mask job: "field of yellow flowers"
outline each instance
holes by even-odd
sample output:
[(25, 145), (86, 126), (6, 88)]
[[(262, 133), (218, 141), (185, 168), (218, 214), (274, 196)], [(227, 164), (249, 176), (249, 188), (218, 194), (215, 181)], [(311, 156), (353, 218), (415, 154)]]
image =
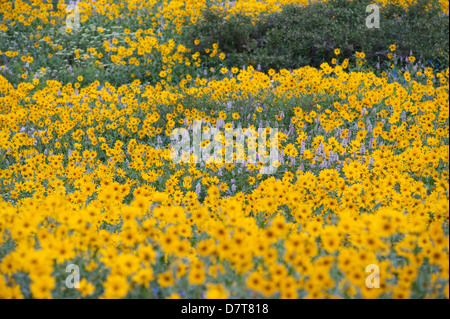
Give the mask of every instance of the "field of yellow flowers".
[[(239, 12), (251, 15), (280, 10), (285, 3), (309, 1), (205, 1), (149, 0), (141, 1), (83, 0), (79, 2), (80, 26), (66, 27), (67, 3), (41, 0), (1, 1), (0, 12), (0, 205), (0, 298), (441, 298), (449, 298), (449, 70), (414, 67), (415, 57), (410, 57), (407, 70), (396, 67), (395, 44), (387, 45), (392, 64), (378, 75), (365, 67), (365, 53), (356, 51), (357, 65), (340, 58), (339, 47), (334, 50), (337, 59), (323, 63), (321, 68), (279, 69), (263, 73), (252, 67), (226, 67), (226, 56), (217, 44), (209, 49), (211, 61), (203, 61), (178, 41), (185, 25), (196, 22), (205, 8), (220, 6), (227, 16)], [(195, 120), (202, 120), (205, 132), (213, 127), (276, 128), (280, 156), (275, 174), (260, 174), (260, 163), (175, 163), (171, 160), (170, 135), (178, 127), (190, 128)], [(74, 289), (66, 286), (67, 265), (78, 266), (80, 282)], [(368, 268), (380, 271), (372, 285), (367, 284)], [(210, 62), (223, 63), (220, 69), (209, 68)], [(441, 1), (444, 12), (448, 12), (448, 1)]]

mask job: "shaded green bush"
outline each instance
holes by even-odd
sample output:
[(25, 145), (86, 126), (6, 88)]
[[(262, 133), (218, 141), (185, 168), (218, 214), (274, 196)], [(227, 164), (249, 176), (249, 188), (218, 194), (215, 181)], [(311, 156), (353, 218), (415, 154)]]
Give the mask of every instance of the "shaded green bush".
[[(367, 29), (366, 20), (370, 13), (366, 13), (366, 6), (374, 2), (367, 0), (333, 0), (323, 3), (318, 3), (307, 6), (299, 6), (291, 5), (284, 7), (282, 11), (262, 17), (253, 24), (251, 18), (241, 15), (236, 15), (227, 20), (222, 17), (220, 12), (206, 10), (201, 21), (187, 28), (185, 32), (191, 50), (205, 54), (204, 48), (209, 47), (214, 43), (218, 43), (220, 48), (227, 56), (226, 63), (228, 67), (247, 65), (261, 65), (262, 70), (287, 68), (292, 69), (307, 65), (318, 67), (324, 61), (328, 62), (335, 57), (333, 50), (338, 47), (341, 52), (339, 59), (354, 59), (355, 51), (364, 52), (369, 63), (375, 65), (386, 60), (390, 44), (397, 44), (396, 54), (407, 58), (411, 53), (425, 64), (437, 64), (442, 68), (448, 66), (449, 24), (449, 16), (443, 14), (437, 1), (428, 1), (420, 0), (414, 5), (408, 8), (392, 5), (380, 8), (380, 28)], [(200, 45), (194, 45), (193, 39), (200, 39)]]

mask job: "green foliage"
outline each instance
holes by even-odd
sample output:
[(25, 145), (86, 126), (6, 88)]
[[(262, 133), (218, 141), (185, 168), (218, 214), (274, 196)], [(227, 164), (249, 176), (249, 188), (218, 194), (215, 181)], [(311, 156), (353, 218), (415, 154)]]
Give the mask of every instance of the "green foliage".
[(226, 62), (228, 67), (247, 65), (261, 66), (262, 70), (287, 68), (293, 69), (308, 65), (318, 67), (324, 62), (328, 62), (335, 57), (334, 49), (339, 48), (341, 52), (340, 59), (347, 58), (354, 61), (354, 51), (365, 52), (367, 61), (373, 66), (387, 59), (390, 44), (397, 44), (397, 54), (404, 58), (413, 55), (428, 65), (437, 65), (441, 69), (448, 66), (448, 38), (449, 16), (443, 14), (437, 1), (420, 1), (408, 8), (392, 5), (380, 8), (380, 28), (368, 28), (365, 21), (371, 12), (366, 12), (366, 7), (374, 1), (367, 0), (333, 0), (322, 3), (317, 3), (307, 6), (288, 5), (281, 11), (260, 18), (253, 24), (251, 18), (241, 15), (236, 15), (227, 20), (221, 16), (221, 12), (208, 10), (204, 14), (204, 19), (198, 23), (190, 26), (185, 33), (187, 39), (195, 38), (200, 40), (200, 44), (191, 46), (191, 50), (205, 54), (204, 48), (209, 47), (214, 43), (218, 43), (221, 50), (228, 55)]

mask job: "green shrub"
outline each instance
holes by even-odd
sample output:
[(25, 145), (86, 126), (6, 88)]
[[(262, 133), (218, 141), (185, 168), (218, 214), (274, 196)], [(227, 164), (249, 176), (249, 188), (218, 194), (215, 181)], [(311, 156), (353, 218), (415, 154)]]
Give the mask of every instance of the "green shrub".
[[(247, 65), (255, 47), (258, 43), (257, 41), (263, 37), (263, 34), (259, 33), (259, 27), (252, 24), (252, 20), (249, 16), (237, 15), (232, 16), (227, 20), (221, 16), (220, 11), (208, 10), (203, 13), (203, 21), (188, 28), (185, 31), (186, 38), (190, 40), (188, 44), (193, 52), (199, 52), (205, 54), (205, 48), (211, 48), (213, 43), (219, 43), (221, 50), (227, 53), (228, 58), (227, 63), (234, 66), (238, 66)], [(192, 39), (196, 39), (201, 40), (199, 44), (195, 45)]]
[[(251, 18), (241, 15), (236, 15), (227, 20), (222, 17), (220, 12), (207, 10), (200, 22), (189, 27), (185, 31), (191, 50), (205, 54), (204, 48), (209, 47), (214, 43), (218, 43), (221, 50), (227, 54), (226, 63), (228, 67), (247, 65), (261, 65), (262, 70), (287, 68), (292, 69), (307, 65), (318, 67), (324, 62), (328, 62), (335, 57), (333, 50), (338, 47), (341, 51), (340, 60), (345, 58), (354, 59), (355, 51), (364, 52), (368, 62), (374, 66), (378, 63), (386, 60), (390, 44), (396, 44), (397, 48), (396, 54), (404, 58), (412, 54), (423, 62), (439, 60), (440, 67), (448, 67), (448, 30), (449, 16), (443, 14), (437, 1), (428, 1), (420, 0), (414, 5), (406, 8), (392, 4), (380, 9), (380, 28), (367, 29), (366, 20), (370, 13), (366, 13), (366, 7), (374, 1), (366, 0), (332, 0), (322, 3), (317, 3), (307, 6), (299, 6), (291, 5), (284, 7), (282, 11), (262, 17), (252, 24)], [(193, 38), (201, 40), (199, 45), (193, 45)]]

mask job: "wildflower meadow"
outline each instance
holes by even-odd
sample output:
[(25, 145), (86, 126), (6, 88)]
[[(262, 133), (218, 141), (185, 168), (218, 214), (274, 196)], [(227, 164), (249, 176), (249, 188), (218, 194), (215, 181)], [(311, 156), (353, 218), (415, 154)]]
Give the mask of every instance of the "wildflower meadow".
[[(449, 299), (449, 134), (448, 1), (382, 0), (378, 1), (236, 0), (78, 0), (0, 0), (0, 298), (59, 298), (318, 299), (328, 298)], [(301, 14), (312, 19), (322, 19), (324, 23), (306, 23), (296, 17)]]

